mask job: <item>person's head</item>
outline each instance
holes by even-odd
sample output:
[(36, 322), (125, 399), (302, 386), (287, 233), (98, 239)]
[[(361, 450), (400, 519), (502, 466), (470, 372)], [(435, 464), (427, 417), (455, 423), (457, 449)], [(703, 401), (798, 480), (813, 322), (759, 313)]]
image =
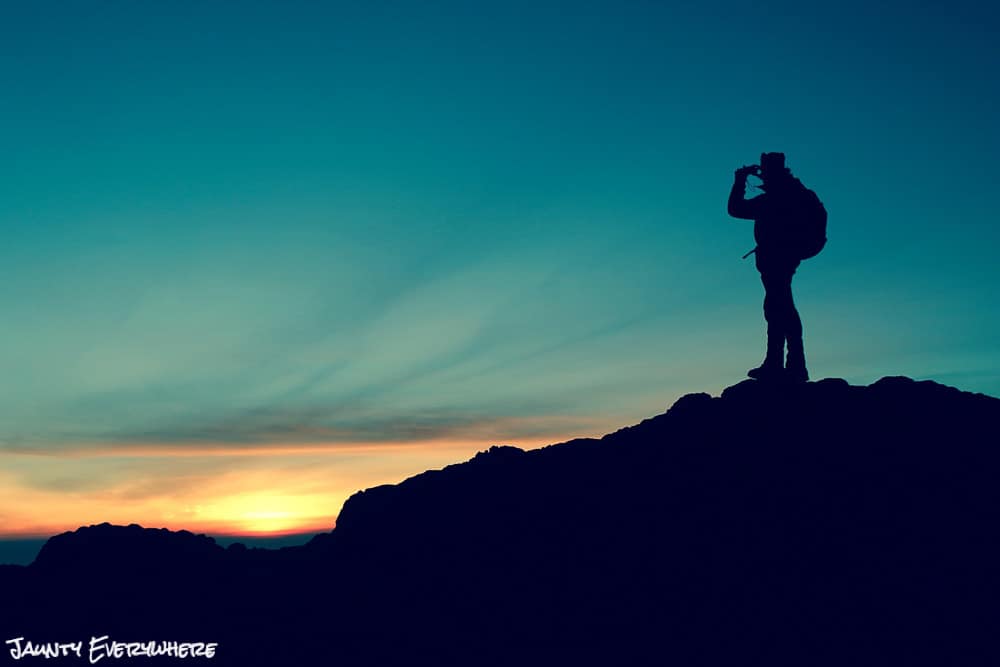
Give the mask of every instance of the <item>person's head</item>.
[(790, 175), (790, 171), (785, 165), (785, 154), (778, 152), (761, 153), (760, 164), (760, 178), (765, 181), (778, 181)]

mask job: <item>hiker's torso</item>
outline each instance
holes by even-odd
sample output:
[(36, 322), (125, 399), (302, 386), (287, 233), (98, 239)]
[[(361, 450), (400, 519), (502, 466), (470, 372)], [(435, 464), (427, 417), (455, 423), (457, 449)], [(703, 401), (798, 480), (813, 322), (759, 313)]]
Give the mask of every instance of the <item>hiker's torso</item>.
[(793, 227), (798, 223), (796, 211), (797, 198), (803, 187), (798, 180), (794, 178), (787, 182), (770, 186), (759, 198), (759, 214), (754, 221), (754, 236), (757, 246), (758, 259), (790, 261), (797, 260), (796, 251), (790, 246), (793, 235)]

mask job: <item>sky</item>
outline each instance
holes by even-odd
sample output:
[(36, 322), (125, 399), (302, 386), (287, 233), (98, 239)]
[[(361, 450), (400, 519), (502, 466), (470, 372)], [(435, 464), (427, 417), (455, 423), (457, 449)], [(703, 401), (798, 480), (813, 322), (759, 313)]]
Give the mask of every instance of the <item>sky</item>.
[(237, 535), (329, 529), (350, 493), (468, 458), (493, 443), (528, 447), (610, 432), (664, 411), (681, 395), (735, 385), (763, 356), (762, 288), (751, 260), (739, 259), (753, 245), (751, 224), (725, 215), (733, 171), (767, 151), (784, 151), (791, 171), (823, 199), (829, 214), (828, 247), (800, 267), (794, 283), (811, 375), (867, 384), (885, 375), (908, 375), (1000, 397), (1000, 262), (995, 198), (1000, 10), (986, 3), (519, 2), (35, 2), (7, 8), (0, 31), (0, 232), (0, 537), (42, 536), (104, 521)]

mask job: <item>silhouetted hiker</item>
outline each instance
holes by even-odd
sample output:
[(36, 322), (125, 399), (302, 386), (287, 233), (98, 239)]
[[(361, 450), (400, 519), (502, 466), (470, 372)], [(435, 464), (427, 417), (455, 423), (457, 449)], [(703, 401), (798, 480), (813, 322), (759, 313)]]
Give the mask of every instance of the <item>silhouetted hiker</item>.
[[(809, 379), (805, 361), (802, 324), (793, 300), (791, 282), (800, 261), (818, 253), (826, 241), (826, 212), (816, 195), (793, 176), (785, 164), (785, 154), (762, 152), (760, 164), (737, 168), (728, 203), (728, 214), (734, 217), (754, 220), (755, 259), (765, 291), (763, 308), (767, 327), (767, 344), (765, 358), (762, 365), (747, 372), (750, 377), (762, 380), (784, 379), (803, 383)], [(753, 173), (763, 180), (763, 194), (748, 200), (744, 198), (747, 175)], [(787, 366), (782, 362), (787, 342)]]

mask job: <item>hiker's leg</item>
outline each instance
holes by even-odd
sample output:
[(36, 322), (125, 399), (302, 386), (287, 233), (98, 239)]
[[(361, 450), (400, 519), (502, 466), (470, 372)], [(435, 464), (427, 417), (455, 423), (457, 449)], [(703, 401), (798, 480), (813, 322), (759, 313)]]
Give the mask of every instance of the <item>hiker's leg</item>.
[(767, 343), (765, 359), (759, 368), (751, 370), (748, 374), (752, 377), (761, 377), (783, 369), (783, 362), (785, 337), (784, 326), (784, 319), (781, 315), (782, 305), (780, 291), (780, 280), (775, 280), (776, 276), (770, 272), (761, 271), (761, 280), (765, 290), (765, 294), (763, 306), (764, 314), (767, 325)]
[(803, 329), (800, 317), (795, 305), (791, 290), (790, 280), (787, 295), (786, 307), (784, 312), (785, 318), (784, 331), (790, 355), (794, 348), (794, 351), (801, 353), (803, 349)]
[(765, 285), (767, 292), (765, 299), (765, 316), (768, 320), (770, 326), (772, 322), (776, 322), (776, 331), (780, 332), (790, 343), (794, 340), (801, 340), (802, 334), (801, 320), (795, 307), (791, 287), (792, 273), (781, 273), (767, 274)]
[(787, 283), (783, 280), (781, 288), (781, 298), (783, 303), (784, 331), (788, 353), (785, 367), (789, 378), (796, 381), (808, 381), (808, 375), (804, 354), (803, 329), (799, 314), (795, 306), (791, 286), (794, 270), (787, 274)]

